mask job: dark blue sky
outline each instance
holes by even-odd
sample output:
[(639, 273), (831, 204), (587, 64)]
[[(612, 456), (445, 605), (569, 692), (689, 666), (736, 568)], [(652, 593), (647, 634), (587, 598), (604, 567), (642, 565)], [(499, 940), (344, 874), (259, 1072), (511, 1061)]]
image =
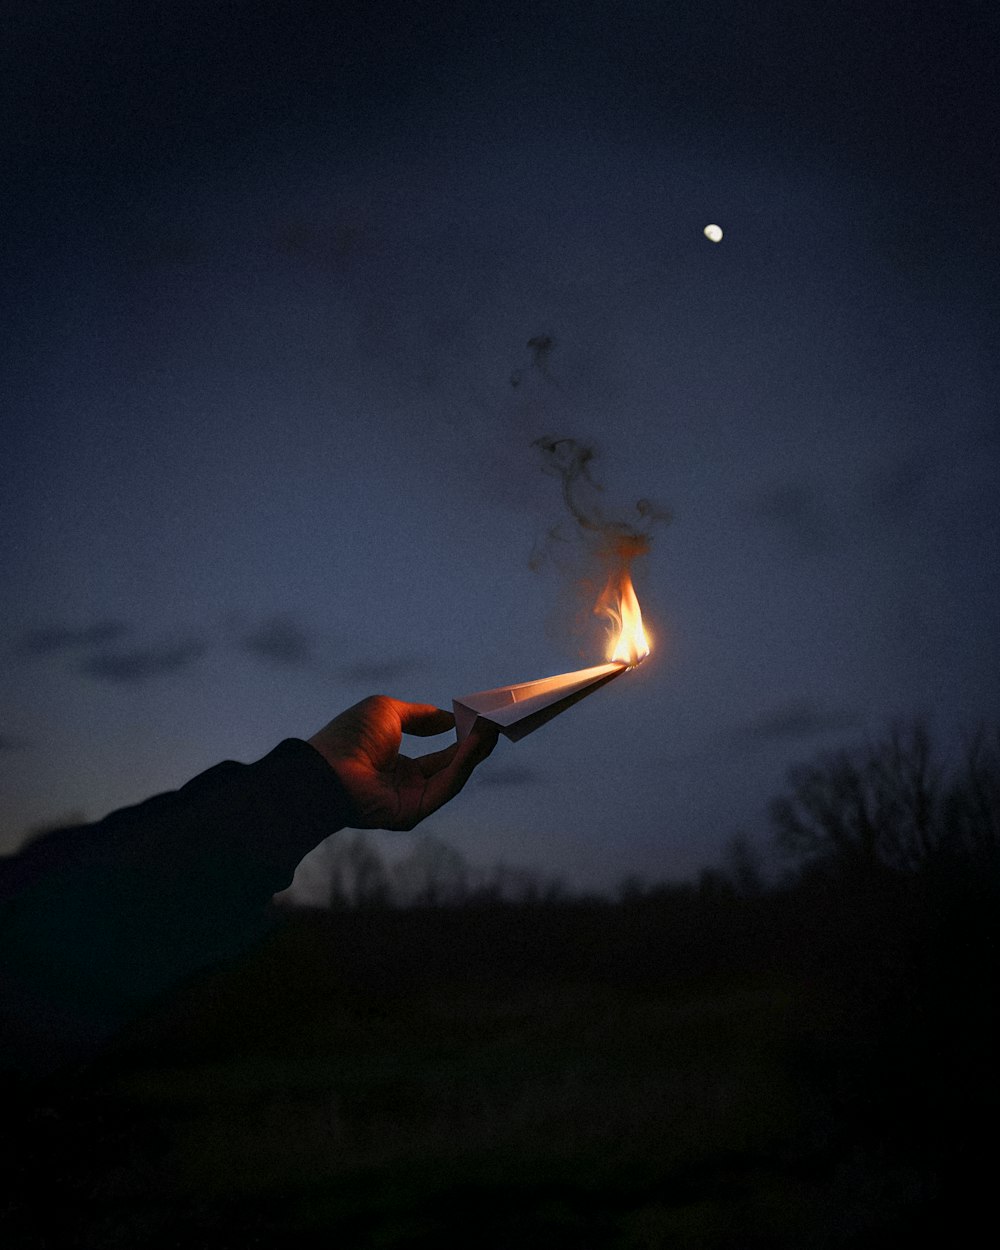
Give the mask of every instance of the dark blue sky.
[[(564, 518), (558, 485), (542, 473), (531, 440), (550, 433), (594, 443), (608, 508), (629, 515), (640, 495), (670, 505), (676, 520), (659, 532), (637, 580), (657, 649), (648, 663), (519, 745), (503, 743), (461, 800), (429, 822), (476, 861), (527, 862), (591, 885), (632, 873), (680, 877), (713, 860), (736, 829), (762, 832), (764, 809), (790, 762), (878, 733), (892, 717), (929, 714), (944, 741), (996, 712), (998, 687), (997, 157), (990, 111), (997, 26), (994, 6), (734, 4), (711, 6), (613, 5), (366, 5), (356, 18), (326, 4), (81, 4), (19, 6), (3, 49), (4, 435), (0, 834), (13, 847), (29, 826), (77, 809), (90, 816), (179, 783), (220, 758), (256, 758), (284, 735), (306, 736), (343, 706), (374, 690), (429, 702), (600, 661), (596, 639), (574, 633), (580, 554), (528, 568), (537, 538)], [(719, 246), (701, 235), (708, 221), (726, 230)]]

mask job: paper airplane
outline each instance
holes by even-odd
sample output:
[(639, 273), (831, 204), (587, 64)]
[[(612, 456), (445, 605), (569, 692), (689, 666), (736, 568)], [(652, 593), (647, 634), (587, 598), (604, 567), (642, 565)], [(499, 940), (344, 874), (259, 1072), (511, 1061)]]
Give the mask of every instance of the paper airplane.
[(462, 741), (471, 731), (478, 718), (483, 719), (497, 726), (509, 740), (518, 741), (626, 670), (629, 665), (615, 662), (542, 679), (500, 687), (453, 699), (453, 705), (458, 740)]

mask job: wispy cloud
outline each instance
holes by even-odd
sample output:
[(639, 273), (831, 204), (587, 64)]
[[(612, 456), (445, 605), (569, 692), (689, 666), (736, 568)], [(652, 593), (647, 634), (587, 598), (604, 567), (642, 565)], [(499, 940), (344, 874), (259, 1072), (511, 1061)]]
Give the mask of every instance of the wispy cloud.
[(726, 739), (735, 744), (748, 744), (790, 741), (858, 728), (864, 722), (859, 714), (850, 710), (826, 708), (816, 700), (805, 698), (785, 701), (749, 720), (730, 729), (725, 735)]
[(875, 520), (890, 523), (906, 520), (922, 507), (930, 484), (931, 470), (927, 462), (914, 458), (910, 458), (875, 475), (871, 485), (870, 509)]
[(106, 646), (117, 641), (131, 633), (131, 627), (124, 622), (110, 619), (83, 626), (52, 625), (39, 627), (22, 635), (18, 644), (18, 649), (22, 654), (46, 655)]
[(207, 646), (198, 640), (189, 640), (121, 651), (104, 650), (81, 661), (78, 667), (80, 672), (95, 679), (115, 684), (136, 685), (190, 668), (204, 653)]
[(476, 773), (477, 784), (498, 787), (505, 787), (534, 785), (542, 782), (542, 774), (526, 766), (516, 765), (493, 767), (488, 765), (479, 768)]
[(888, 464), (838, 489), (803, 480), (775, 483), (749, 503), (749, 511), (754, 518), (801, 552), (818, 553), (826, 551), (841, 541), (868, 540), (874, 527), (893, 527), (910, 519), (924, 507), (932, 475), (931, 466), (917, 455), (910, 455), (894, 464)]
[(313, 662), (312, 644), (306, 633), (288, 617), (276, 617), (264, 622), (242, 636), (240, 643), (242, 648), (255, 657), (269, 664), (281, 667), (309, 667)]
[(394, 682), (410, 677), (426, 667), (426, 661), (418, 657), (383, 658), (364, 659), (339, 667), (337, 673), (348, 682), (368, 685)]
[(751, 505), (752, 514), (771, 529), (777, 531), (804, 551), (823, 551), (830, 546), (836, 535), (836, 527), (827, 505), (816, 489), (802, 482), (786, 482), (773, 487), (758, 497)]

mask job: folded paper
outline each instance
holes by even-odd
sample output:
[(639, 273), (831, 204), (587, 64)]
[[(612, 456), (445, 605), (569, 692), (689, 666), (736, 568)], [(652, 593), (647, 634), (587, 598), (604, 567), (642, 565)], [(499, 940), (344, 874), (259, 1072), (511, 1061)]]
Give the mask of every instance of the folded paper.
[(528, 682), (499, 687), (454, 699), (453, 704), (458, 741), (462, 741), (471, 731), (478, 718), (497, 726), (509, 740), (518, 741), (625, 671), (628, 666), (623, 663), (608, 663), (586, 669)]

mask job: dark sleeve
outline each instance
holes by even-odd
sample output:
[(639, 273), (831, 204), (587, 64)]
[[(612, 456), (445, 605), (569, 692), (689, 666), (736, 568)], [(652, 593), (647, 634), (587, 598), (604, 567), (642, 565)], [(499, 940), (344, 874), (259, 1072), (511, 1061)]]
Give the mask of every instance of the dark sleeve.
[(288, 886), (298, 861), (328, 835), (350, 822), (350, 804), (336, 775), (323, 758), (305, 742), (289, 738), (255, 764), (221, 763), (178, 790), (114, 813), (97, 824), (57, 832), (4, 862), (0, 874), (0, 1062), (7, 1067), (45, 1069), (87, 1056), (160, 993), (199, 968), (235, 955), (267, 930), (272, 895)]

